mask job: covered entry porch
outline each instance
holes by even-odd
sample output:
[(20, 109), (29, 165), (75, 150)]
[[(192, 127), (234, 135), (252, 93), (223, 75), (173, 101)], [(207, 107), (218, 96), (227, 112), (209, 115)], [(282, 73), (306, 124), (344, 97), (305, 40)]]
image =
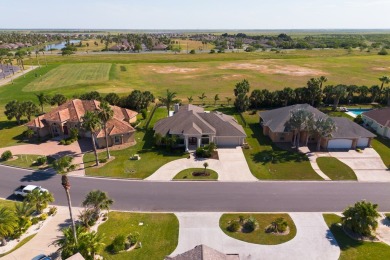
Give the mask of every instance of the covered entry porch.
[(204, 145), (208, 145), (211, 142), (213, 142), (214, 136), (212, 135), (184, 135), (184, 142), (185, 150), (187, 151), (191, 150), (195, 150), (200, 147)]

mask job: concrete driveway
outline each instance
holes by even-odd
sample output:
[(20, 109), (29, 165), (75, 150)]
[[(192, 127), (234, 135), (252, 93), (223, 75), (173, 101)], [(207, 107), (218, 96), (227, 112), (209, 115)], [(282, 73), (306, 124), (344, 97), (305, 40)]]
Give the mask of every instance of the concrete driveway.
[(43, 143), (39, 144), (27, 144), (12, 146), (10, 147), (0, 148), (0, 154), (7, 150), (11, 151), (13, 155), (23, 154), (38, 155), (43, 155), (47, 156), (60, 157), (65, 155), (69, 155), (74, 158), (73, 163), (79, 165), (79, 168), (75, 171), (69, 174), (73, 176), (84, 176), (85, 174), (83, 160), (83, 156), (84, 152), (91, 150), (90, 145), (87, 139), (80, 139), (80, 140), (69, 145), (60, 145), (58, 141), (54, 140), (49, 140)]
[(252, 181), (258, 181), (251, 173), (248, 166), (241, 147), (234, 148), (218, 149), (219, 160), (211, 159), (198, 159), (191, 155), (191, 159), (179, 159), (168, 163), (159, 168), (156, 172), (151, 175), (145, 180), (158, 181), (170, 181), (181, 171), (190, 168), (203, 168), (204, 161), (210, 164), (208, 168), (217, 172), (219, 181), (245, 182)]
[(381, 158), (377, 152), (372, 148), (366, 148), (360, 153), (354, 150), (344, 151), (333, 151), (329, 152), (329, 155), (338, 159), (350, 167), (355, 173), (359, 181), (387, 182), (390, 182), (390, 172), (383, 162)]
[(175, 256), (191, 249), (197, 245), (204, 244), (225, 254), (239, 254), (241, 260), (266, 259), (282, 259), (314, 259), (335, 260), (339, 258), (340, 254), (340, 250), (333, 236), (325, 223), (321, 213), (292, 213), (290, 214), (297, 228), (297, 234), (293, 239), (285, 243), (277, 245), (261, 245), (253, 244), (234, 239), (226, 235), (219, 227), (219, 219), (223, 213), (175, 213), (179, 220), (179, 240), (177, 248), (170, 256)]

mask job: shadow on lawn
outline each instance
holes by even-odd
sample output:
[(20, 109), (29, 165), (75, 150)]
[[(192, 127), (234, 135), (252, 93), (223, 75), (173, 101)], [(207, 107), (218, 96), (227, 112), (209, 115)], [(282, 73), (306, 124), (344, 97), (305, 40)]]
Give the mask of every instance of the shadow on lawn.
[(176, 156), (180, 157), (184, 155), (184, 150), (182, 147), (178, 148), (176, 148), (156, 147), (154, 144), (154, 132), (155, 131), (150, 128), (146, 130), (138, 130), (145, 132), (143, 139), (144, 145), (143, 143), (142, 149), (137, 152), (140, 154), (152, 152), (156, 153), (157, 155), (168, 156)]

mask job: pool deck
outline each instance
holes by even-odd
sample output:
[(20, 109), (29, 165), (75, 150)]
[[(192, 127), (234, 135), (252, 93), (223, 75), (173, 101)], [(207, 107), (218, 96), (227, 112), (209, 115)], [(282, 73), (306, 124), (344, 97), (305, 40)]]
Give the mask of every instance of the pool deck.
[(349, 112), (345, 112), (346, 114), (354, 118), (355, 118), (358, 116), (352, 112), (348, 111)]

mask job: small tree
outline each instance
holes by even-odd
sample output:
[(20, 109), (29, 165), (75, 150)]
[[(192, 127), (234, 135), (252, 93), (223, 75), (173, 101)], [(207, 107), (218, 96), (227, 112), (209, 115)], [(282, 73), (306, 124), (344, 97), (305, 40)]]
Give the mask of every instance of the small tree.
[(219, 95), (220, 94), (216, 94), (214, 97), (214, 107), (216, 104), (216, 102), (220, 100)]
[(378, 226), (377, 218), (381, 216), (380, 215), (377, 210), (378, 205), (368, 202), (364, 201), (357, 202), (352, 206), (348, 207), (343, 213), (344, 217), (342, 217), (342, 223), (344, 227), (348, 229), (357, 234), (364, 236), (371, 236)]
[(52, 193), (48, 192), (47, 191), (43, 192), (38, 189), (34, 189), (32, 192), (27, 195), (26, 200), (28, 202), (34, 205), (37, 212), (40, 213), (47, 207), (50, 202), (54, 202), (54, 198)]
[(63, 173), (68, 172), (74, 169), (75, 165), (72, 164), (72, 162), (73, 158), (69, 156), (64, 156), (58, 159), (53, 162), (53, 168), (59, 172), (59, 173)]
[(12, 235), (14, 231), (17, 227), (17, 218), (13, 211), (11, 209), (4, 207), (0, 207), (0, 237), (1, 245), (4, 246), (7, 244), (6, 239), (8, 236)]
[(225, 97), (227, 102), (228, 107), (229, 106), (231, 101), (232, 101), (232, 98), (228, 97)]
[(108, 193), (98, 190), (92, 190), (87, 194), (85, 199), (82, 203), (82, 206), (92, 208), (96, 213), (98, 215), (100, 214), (101, 210), (106, 209), (104, 210), (109, 210), (110, 206), (113, 204), (113, 200), (106, 194)]
[(206, 173), (207, 167), (210, 165), (206, 162), (203, 164), (204, 168), (204, 173)]

